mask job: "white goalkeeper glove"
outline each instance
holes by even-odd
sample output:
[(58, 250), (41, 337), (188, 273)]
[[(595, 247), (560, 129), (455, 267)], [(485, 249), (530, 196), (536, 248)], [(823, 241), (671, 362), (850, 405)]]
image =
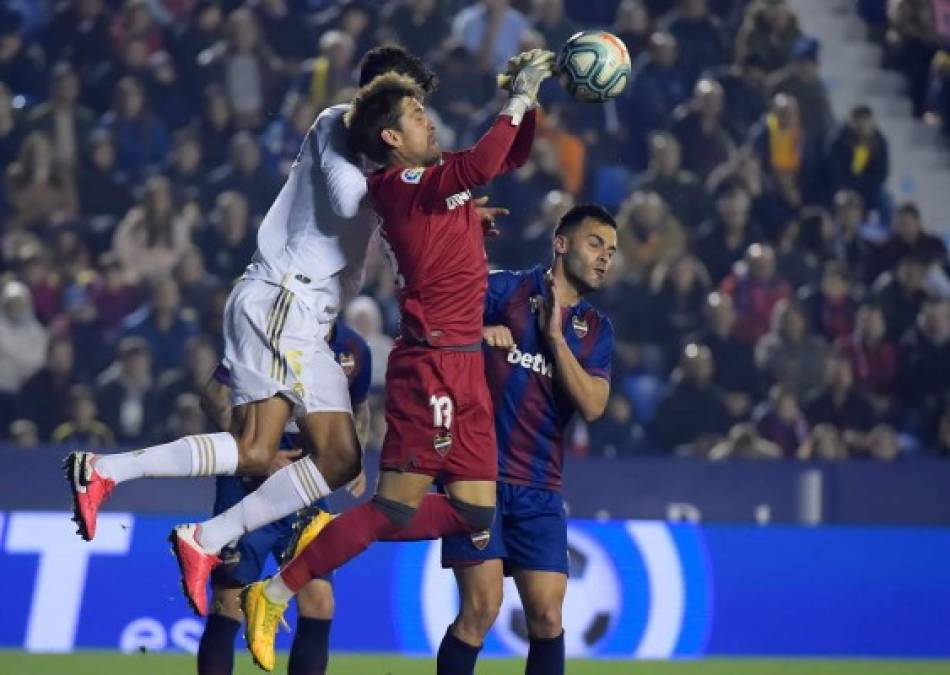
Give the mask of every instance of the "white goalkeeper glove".
[(536, 104), (539, 87), (542, 81), (553, 74), (554, 60), (555, 56), (552, 52), (545, 50), (532, 50), (522, 53), (509, 60), (506, 73), (498, 77), (500, 87), (510, 90), (510, 97), (502, 113), (511, 115), (513, 125), (520, 124), (525, 112)]

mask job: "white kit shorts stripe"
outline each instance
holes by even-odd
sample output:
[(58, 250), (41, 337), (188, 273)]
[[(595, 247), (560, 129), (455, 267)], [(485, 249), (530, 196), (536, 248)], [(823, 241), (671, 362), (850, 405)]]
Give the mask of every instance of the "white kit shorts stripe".
[(327, 340), (333, 317), (329, 315), (319, 317), (288, 288), (260, 280), (243, 280), (236, 285), (230, 294), (224, 313), (224, 365), (229, 369), (232, 383), (232, 405), (240, 405), (281, 395), (292, 403), (294, 418), (313, 412), (351, 411), (347, 377), (336, 361)]

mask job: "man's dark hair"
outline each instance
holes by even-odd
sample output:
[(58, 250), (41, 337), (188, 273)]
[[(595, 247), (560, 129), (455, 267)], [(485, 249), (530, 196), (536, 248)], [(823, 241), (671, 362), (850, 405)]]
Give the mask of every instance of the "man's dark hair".
[(381, 137), (381, 132), (387, 128), (398, 129), (402, 111), (402, 102), (407, 97), (420, 99), (424, 98), (424, 91), (411, 77), (391, 72), (377, 77), (358, 91), (354, 98), (350, 109), (344, 117), (349, 130), (349, 141), (353, 148), (379, 164), (387, 164), (391, 147)]
[(367, 52), (361, 60), (360, 67), (359, 86), (364, 87), (377, 77), (390, 71), (411, 77), (426, 94), (430, 93), (435, 90), (438, 80), (435, 74), (421, 59), (399, 46), (388, 45), (373, 48)]
[(920, 210), (915, 203), (908, 201), (904, 201), (896, 208), (896, 215), (911, 215), (914, 219), (919, 221), (921, 218)]
[(617, 225), (615, 220), (611, 214), (602, 206), (595, 204), (578, 204), (571, 208), (560, 220), (554, 232), (555, 236), (566, 234), (578, 227), (585, 219), (592, 219), (616, 229)]

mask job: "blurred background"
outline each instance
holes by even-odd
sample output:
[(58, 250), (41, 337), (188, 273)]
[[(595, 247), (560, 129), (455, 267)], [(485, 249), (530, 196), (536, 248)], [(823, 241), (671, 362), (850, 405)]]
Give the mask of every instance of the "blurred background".
[[(255, 248), (255, 232), (319, 110), (352, 97), (359, 58), (372, 46), (395, 41), (428, 60), (442, 82), (428, 103), (445, 148), (468, 146), (486, 129), (500, 106), (493, 77), (518, 50), (559, 46), (579, 28), (608, 28), (626, 43), (635, 67), (625, 94), (605, 105), (580, 105), (551, 82), (542, 88), (543, 118), (530, 162), (490, 186), (490, 201), (511, 211), (488, 250), (493, 268), (521, 268), (549, 262), (552, 225), (574, 202), (598, 201), (618, 216), (620, 247), (607, 288), (591, 299), (613, 322), (617, 341), (608, 414), (590, 426), (577, 422), (570, 436), (565, 492), (573, 517), (611, 522), (630, 519), (688, 523), (658, 526), (681, 563), (681, 588), (693, 563), (709, 587), (742, 578), (735, 556), (801, 579), (796, 561), (826, 556), (807, 602), (828, 602), (841, 580), (891, 594), (867, 603), (892, 609), (881, 621), (912, 628), (906, 641), (879, 624), (882, 642), (862, 638), (842, 617), (813, 625), (814, 638), (791, 642), (724, 638), (764, 628), (728, 623), (744, 606), (712, 609), (713, 596), (689, 595), (667, 655), (710, 653), (950, 654), (950, 643), (931, 632), (948, 619), (950, 581), (934, 560), (950, 555), (950, 439), (950, 215), (950, 0), (193, 0), (4, 0), (0, 18), (0, 500), (8, 526), (0, 567), (29, 573), (12, 526), (20, 515), (34, 532), (57, 526), (69, 501), (56, 464), (68, 448), (131, 448), (210, 430), (197, 397), (220, 355), (222, 305)], [(391, 273), (373, 251), (363, 292), (341, 314), (373, 349), (374, 450), (382, 438), (381, 398), (386, 357), (398, 325)], [(210, 481), (156, 481), (119, 492), (110, 507), (145, 518), (125, 551), (166, 515), (204, 513), (212, 505)], [(49, 644), (30, 642), (36, 598), (24, 591), (22, 611), (0, 619), (0, 645), (36, 647), (120, 646), (109, 631)], [(628, 554), (612, 549), (610, 524), (581, 526), (621, 571), (627, 555), (649, 561), (658, 544), (633, 533)], [(788, 590), (777, 580), (775, 592), (742, 601), (780, 605)], [(775, 524), (850, 526), (846, 529), (783, 529)], [(739, 523), (738, 530), (697, 527), (695, 523)], [(379, 649), (426, 649), (398, 640)], [(777, 617), (802, 629), (802, 614)], [(583, 653), (614, 649), (594, 641)], [(173, 582), (171, 568), (154, 574)]]

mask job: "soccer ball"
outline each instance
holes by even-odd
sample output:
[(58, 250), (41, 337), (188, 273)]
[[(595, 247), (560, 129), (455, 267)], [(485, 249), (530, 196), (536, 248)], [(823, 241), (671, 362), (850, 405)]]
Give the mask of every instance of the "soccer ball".
[(631, 76), (631, 61), (625, 44), (616, 36), (608, 32), (600, 30), (588, 30), (577, 33), (567, 40), (557, 55), (556, 66), (563, 85), (569, 94), (576, 99), (585, 102), (603, 102), (619, 95), (627, 85)]

